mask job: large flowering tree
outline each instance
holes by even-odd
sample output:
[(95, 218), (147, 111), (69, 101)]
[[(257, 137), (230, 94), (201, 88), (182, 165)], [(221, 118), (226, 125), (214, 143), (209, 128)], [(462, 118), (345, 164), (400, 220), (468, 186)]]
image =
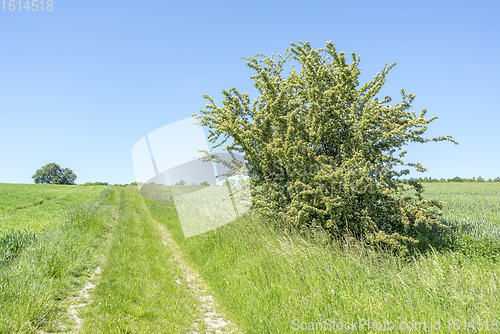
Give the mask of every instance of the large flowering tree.
[[(274, 219), (293, 227), (304, 228), (319, 226), (337, 237), (352, 237), (372, 243), (390, 245), (404, 253), (435, 225), (440, 225), (439, 218), (441, 203), (422, 199), (420, 185), (410, 182), (416, 192), (408, 192), (408, 184), (399, 178), (409, 173), (408, 169), (396, 171), (395, 166), (415, 167), (418, 171), (426, 171), (421, 164), (402, 161), (405, 155), (404, 146), (412, 142), (453, 141), (450, 135), (430, 139), (422, 136), (428, 126), (436, 117), (425, 119), (426, 109), (418, 114), (409, 111), (414, 95), (401, 90), (402, 101), (390, 106), (391, 98), (377, 99), (377, 94), (385, 82), (387, 73), (395, 64), (385, 67), (371, 81), (359, 86), (359, 59), (353, 52), (351, 65), (347, 63), (343, 52), (337, 52), (332, 42), (327, 42), (325, 48), (316, 50), (307, 42), (292, 45), (278, 60), (260, 54), (246, 59), (247, 65), (257, 73), (251, 76), (260, 95), (251, 103), (248, 93), (241, 93), (235, 88), (221, 91), (225, 98), (219, 108), (209, 96), (203, 96), (210, 101), (198, 117), (202, 125), (209, 126), (209, 141), (216, 147), (224, 147), (227, 151), (243, 153), (252, 185), (253, 205), (256, 211), (270, 219)], [(290, 61), (292, 69), (287, 77), (282, 76), (284, 65)], [(299, 65), (299, 71), (295, 71), (295, 65)]]

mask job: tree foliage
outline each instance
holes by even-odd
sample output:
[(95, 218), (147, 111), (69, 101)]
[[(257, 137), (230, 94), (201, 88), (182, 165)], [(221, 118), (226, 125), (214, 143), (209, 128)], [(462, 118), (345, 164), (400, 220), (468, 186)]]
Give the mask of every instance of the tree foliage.
[[(311, 47), (309, 42), (300, 42), (287, 49), (284, 56), (278, 55), (279, 60), (259, 54), (245, 59), (247, 65), (257, 73), (251, 77), (260, 95), (250, 103), (249, 93), (241, 93), (235, 88), (221, 91), (225, 98), (219, 108), (210, 96), (203, 96), (210, 102), (198, 117), (201, 124), (209, 127), (209, 140), (215, 147), (223, 147), (229, 152), (243, 153), (252, 185), (252, 199), (255, 210), (271, 219), (279, 220), (289, 226), (301, 228), (319, 226), (337, 237), (352, 237), (372, 243), (388, 245), (404, 253), (435, 225), (439, 225), (440, 202), (423, 200), (421, 196), (422, 186), (416, 182), (401, 182), (400, 177), (409, 173), (408, 169), (396, 171), (395, 166), (415, 167), (417, 171), (426, 171), (420, 163), (408, 163), (402, 160), (406, 153), (402, 148), (411, 142), (424, 143), (431, 141), (454, 141), (450, 135), (430, 139), (423, 137), (429, 123), (438, 117), (424, 118), (426, 110), (418, 114), (409, 111), (415, 96), (401, 91), (401, 102), (393, 105), (389, 96), (381, 100), (376, 97), (386, 80), (386, 75), (395, 64), (387, 65), (371, 81), (359, 86), (359, 58), (352, 52), (352, 64), (347, 63), (344, 52), (337, 52), (332, 42), (327, 42), (325, 47), (317, 50)], [(282, 76), (285, 64), (291, 62), (291, 69), (287, 78)], [(416, 192), (407, 192), (409, 184)], [(301, 68), (296, 72), (295, 63)]]
[(57, 164), (53, 163), (49, 163), (36, 171), (36, 172), (32, 177), (35, 183), (40, 184), (59, 184), (74, 185), (77, 177), (70, 168), (62, 168)]
[(179, 186), (183, 186), (187, 184), (187, 182), (182, 179), (180, 180), (174, 185)]

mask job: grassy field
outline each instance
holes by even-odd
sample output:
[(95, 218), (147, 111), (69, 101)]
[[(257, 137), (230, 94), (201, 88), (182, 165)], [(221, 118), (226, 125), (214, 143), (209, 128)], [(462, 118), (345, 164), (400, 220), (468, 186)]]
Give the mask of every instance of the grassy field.
[[(392, 321), (396, 324), (418, 322), (440, 322), (442, 331), (447, 333), (448, 319), (473, 320), (500, 320), (500, 267), (494, 258), (448, 251), (436, 252), (407, 261), (354, 245), (347, 249), (326, 243), (324, 236), (320, 233), (306, 237), (281, 231), (251, 216), (204, 234), (184, 239), (175, 209), (171, 202), (146, 201), (154, 218), (166, 225), (187, 256), (217, 291), (218, 296), (234, 316), (244, 333), (292, 333), (303, 323), (309, 324), (332, 319), (343, 322), (364, 319), (374, 321)], [(445, 211), (446, 220), (472, 224), (495, 224), (500, 219), (498, 208), (500, 185), (430, 184), (428, 196), (449, 201)], [(484, 203), (475, 197), (479, 192)], [(366, 325), (360, 332), (368, 332)], [(475, 213), (479, 208), (484, 211)]]
[(425, 183), (426, 198), (438, 199), (443, 200), (446, 204), (443, 211), (445, 220), (447, 224), (459, 227), (465, 232), (479, 238), (488, 236), (500, 239), (500, 183), (496, 182), (476, 182), (472, 183)]
[[(26, 219), (10, 220), (9, 228), (21, 228), (25, 231), (5, 234), (0, 241), (0, 333), (35, 333), (39, 330), (50, 331), (60, 331), (69, 321), (66, 304), (69, 298), (81, 288), (102, 257), (104, 240), (113, 223), (113, 209), (116, 203), (116, 189), (108, 188), (90, 189), (71, 187), (64, 189), (48, 186), (48, 193), (55, 196), (42, 204), (7, 212), (12, 217), (22, 217)], [(31, 187), (20, 186), (18, 191), (29, 196)], [(44, 194), (37, 185), (34, 192), (40, 198), (45, 198)], [(6, 185), (10, 192), (15, 191), (14, 186)], [(23, 224), (11, 226), (13, 221), (21, 222)], [(20, 195), (18, 203), (23, 202)], [(32, 198), (30, 203), (37, 203)]]
[(16, 230), (22, 230), (35, 231), (62, 221), (67, 208), (80, 204), (91, 202), (101, 192), (104, 187), (100, 186), (92, 187), (85, 187), (61, 185), (43, 185), (33, 184), (28, 185), (20, 184), (0, 184), (0, 197), (2, 200), (0, 206), (0, 237)]
[(162, 243), (160, 235), (135, 187), (129, 187), (121, 191), (118, 221), (118, 226), (112, 238), (110, 247), (103, 265), (102, 277), (96, 289), (93, 301), (82, 315), (86, 320), (82, 333), (185, 333), (195, 319), (199, 301), (187, 292), (184, 286), (175, 283), (176, 279), (181, 276), (179, 268), (171, 262), (172, 255)]
[[(28, 211), (33, 220), (31, 227), (26, 219), (21, 228), (4, 235), (0, 242), (0, 333), (59, 333), (68, 332), (95, 333), (185, 333), (192, 329), (206, 331), (208, 327), (203, 321), (207, 316), (198, 292), (193, 290), (178, 254), (174, 257), (173, 250), (166, 245), (158, 223), (152, 219), (146, 206), (136, 187), (68, 187), (64, 189), (46, 186), (47, 194), (35, 187), (34, 195), (29, 193), (31, 187), (6, 185), (11, 194), (25, 193), (34, 199), (23, 203), (38, 203), (40, 198), (53, 198), (39, 205), (18, 205), (23, 199), (22, 194), (2, 214), (12, 212), (19, 217)], [(38, 215), (46, 222), (42, 225), (35, 220)], [(201, 289), (209, 291), (209, 287), (197, 285)], [(59, 205), (48, 206), (51, 201)]]
[[(206, 311), (183, 273), (185, 265), (197, 271), (217, 303), (217, 311), (236, 325), (240, 333), (296, 333), (301, 328), (328, 329), (334, 322), (354, 322), (359, 333), (378, 332), (376, 322), (394, 324), (396, 333), (401, 324), (418, 332), (428, 331), (431, 323), (440, 328), (439, 332), (454, 332), (455, 320), (474, 322), (475, 330), (468, 326), (470, 332), (479, 332), (478, 318), (484, 328), (495, 329), (500, 319), (500, 277), (498, 228), (500, 220), (500, 185), (496, 183), (428, 183), (425, 197), (445, 200), (444, 221), (453, 226), (453, 245), (409, 259), (403, 259), (354, 244), (343, 247), (330, 243), (320, 231), (306, 235), (283, 231), (249, 213), (233, 222), (202, 234), (185, 239), (174, 200), (154, 200), (142, 198), (135, 187), (45, 187), (22, 185), (0, 185), (3, 196), (10, 197), (2, 205), (0, 230), (27, 230), (29, 234), (4, 233), (12, 247), (17, 237), (19, 246), (0, 262), (0, 333), (80, 332), (89, 333), (208, 333), (216, 332), (202, 323)], [(90, 279), (97, 285), (77, 311), (83, 326), (68, 311)], [(168, 231), (178, 250), (166, 246), (160, 228)], [(90, 278), (97, 268), (101, 269), (95, 278)]]
[(15, 211), (42, 204), (46, 201), (62, 195), (75, 188), (76, 187), (69, 187), (61, 185), (22, 184), (0, 184), (0, 198), (2, 198), (2, 202), (0, 204), (0, 211), (4, 214)]

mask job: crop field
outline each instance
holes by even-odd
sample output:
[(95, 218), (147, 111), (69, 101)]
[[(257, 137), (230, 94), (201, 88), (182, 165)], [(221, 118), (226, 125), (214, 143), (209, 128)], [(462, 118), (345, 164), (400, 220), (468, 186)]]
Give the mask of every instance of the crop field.
[(500, 183), (496, 182), (490, 182), (484, 183), (476, 182), (472, 183), (425, 183), (426, 197), (430, 199), (439, 199), (445, 202), (446, 205), (443, 210), (445, 220), (447, 224), (459, 227), (465, 232), (479, 238), (485, 236), (489, 236), (500, 239)]
[(58, 222), (60, 217), (68, 208), (77, 204), (83, 204), (93, 200), (102, 189), (102, 187), (85, 187), (58, 185), (48, 185), (0, 184), (0, 198), (2, 199), (0, 203), (0, 236), (16, 230), (23, 230), (34, 231), (47, 226)]
[[(4, 239), (22, 230), (33, 235), (18, 242), (0, 261), (0, 333), (296, 333), (305, 329), (321, 332), (331, 332), (333, 323), (356, 323), (356, 331), (362, 333), (379, 332), (363, 321), (395, 323), (395, 332), (411, 331), (428, 333), (433, 325), (434, 332), (455, 333), (458, 320), (462, 329), (466, 320), (469, 332), (481, 332), (478, 327), (500, 330), (500, 183), (425, 183), (425, 197), (445, 201), (443, 221), (453, 227), (447, 233), (448, 243), (411, 258), (403, 258), (355, 243), (333, 244), (320, 230), (301, 233), (280, 228), (260, 218), (250, 211), (230, 223), (204, 233), (185, 238), (175, 200), (157, 189), (150, 189), (149, 196), (141, 197), (136, 187), (94, 186), (0, 185), (1, 202), (0, 227)], [(406, 330), (398, 330), (404, 322)]]

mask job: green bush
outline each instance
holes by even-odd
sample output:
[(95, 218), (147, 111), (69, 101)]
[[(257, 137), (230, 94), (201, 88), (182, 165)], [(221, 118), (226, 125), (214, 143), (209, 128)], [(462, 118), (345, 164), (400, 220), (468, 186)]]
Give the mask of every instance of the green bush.
[[(225, 97), (220, 109), (208, 95), (203, 96), (210, 102), (198, 117), (201, 124), (210, 128), (209, 140), (215, 149), (225, 144), (226, 151), (243, 153), (252, 187), (253, 206), (260, 214), (296, 229), (319, 227), (329, 232), (333, 237), (354, 238), (378, 245), (391, 247), (403, 254), (416, 244), (421, 236), (429, 232), (432, 226), (439, 226), (440, 202), (423, 200), (420, 195), (422, 189), (414, 181), (409, 185), (418, 191), (412, 195), (399, 177), (409, 174), (409, 170), (395, 171), (394, 167), (403, 165), (426, 171), (419, 163), (405, 163), (402, 159), (406, 153), (401, 148), (411, 142), (425, 143), (429, 141), (453, 141), (450, 135), (430, 139), (421, 136), (436, 117), (425, 119), (426, 109), (418, 115), (408, 111), (415, 96), (401, 89), (402, 102), (390, 107), (391, 98), (387, 96), (381, 100), (375, 97), (385, 82), (387, 73), (395, 64), (386, 67), (371, 81), (359, 87), (359, 59), (353, 52), (351, 65), (347, 63), (343, 52), (337, 52), (332, 42), (327, 42), (326, 47), (318, 50), (311, 48), (309, 42), (292, 45), (279, 60), (258, 55), (246, 59), (248, 66), (256, 72), (251, 78), (260, 94), (251, 105), (248, 93), (241, 94), (236, 88), (221, 91)], [(290, 61), (294, 62), (287, 78), (281, 76), (285, 64)], [(295, 71), (295, 63), (300, 64), (300, 72)]]

